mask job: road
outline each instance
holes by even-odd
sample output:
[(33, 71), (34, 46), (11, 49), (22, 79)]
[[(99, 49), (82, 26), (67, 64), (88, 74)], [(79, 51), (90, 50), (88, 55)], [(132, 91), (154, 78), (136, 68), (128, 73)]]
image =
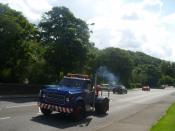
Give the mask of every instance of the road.
[(110, 110), (106, 115), (102, 116), (97, 116), (94, 112), (89, 112), (87, 117), (83, 120), (79, 122), (75, 122), (69, 117), (71, 116), (63, 115), (58, 113), (54, 113), (48, 117), (44, 116), (40, 113), (36, 104), (35, 99), (28, 98), (16, 99), (0, 99), (0, 131), (33, 131), (37, 130), (48, 131), (58, 131), (62, 130), (67, 131), (104, 131), (108, 130), (113, 131), (145, 131), (149, 130), (150, 126), (160, 118), (160, 116), (164, 114), (169, 105), (175, 101), (175, 88), (168, 88), (166, 89), (153, 89), (149, 92), (144, 92), (139, 89), (129, 91), (127, 95), (110, 94)]

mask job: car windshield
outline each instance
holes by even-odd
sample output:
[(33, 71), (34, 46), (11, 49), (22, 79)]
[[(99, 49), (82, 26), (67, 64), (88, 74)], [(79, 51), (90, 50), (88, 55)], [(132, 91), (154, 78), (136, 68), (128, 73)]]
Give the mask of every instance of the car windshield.
[(59, 85), (62, 85), (70, 87), (83, 88), (87, 87), (86, 86), (86, 82), (83, 80), (76, 79), (68, 78), (64, 78), (64, 79), (60, 81)]
[(125, 89), (125, 86), (121, 85), (113, 85), (113, 87), (123, 89)]
[(125, 87), (123, 86), (120, 87), (123, 89), (125, 89)]

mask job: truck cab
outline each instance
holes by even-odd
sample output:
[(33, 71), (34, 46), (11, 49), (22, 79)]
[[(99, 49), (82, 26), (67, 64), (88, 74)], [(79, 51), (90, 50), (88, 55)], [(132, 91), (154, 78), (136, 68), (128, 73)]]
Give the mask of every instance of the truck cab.
[(100, 112), (101, 105), (98, 103), (102, 103), (106, 102), (106, 104), (103, 108), (103, 113), (107, 111), (109, 108), (109, 99), (105, 98), (99, 97), (95, 94), (95, 90), (91, 79), (86, 75), (73, 74), (69, 74), (63, 78), (58, 85), (47, 85), (41, 90), (39, 94), (38, 105), (41, 111), (44, 115), (48, 115), (54, 111), (72, 114), (75, 119), (79, 119), (83, 117), (88, 107), (96, 107), (96, 111)]

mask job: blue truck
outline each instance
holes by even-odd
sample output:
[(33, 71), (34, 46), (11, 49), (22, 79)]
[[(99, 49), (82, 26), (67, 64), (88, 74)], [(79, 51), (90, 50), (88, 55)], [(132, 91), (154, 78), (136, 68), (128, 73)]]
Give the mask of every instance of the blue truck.
[(72, 115), (75, 120), (79, 120), (83, 118), (87, 110), (88, 112), (91, 108), (91, 111), (96, 111), (97, 114), (105, 114), (109, 109), (109, 98), (107, 97), (103, 97), (98, 95), (96, 87), (88, 75), (74, 74), (69, 74), (63, 78), (58, 85), (48, 85), (40, 91), (38, 101), (38, 105), (41, 111), (44, 115), (48, 115), (52, 113), (54, 111), (62, 113), (67, 113)]

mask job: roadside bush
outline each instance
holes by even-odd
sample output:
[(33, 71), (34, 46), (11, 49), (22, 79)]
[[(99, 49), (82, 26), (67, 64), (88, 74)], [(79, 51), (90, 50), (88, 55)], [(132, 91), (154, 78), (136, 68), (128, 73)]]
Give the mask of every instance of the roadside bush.
[(159, 81), (159, 85), (174, 85), (175, 83), (174, 84), (175, 81), (172, 77), (168, 76), (162, 76), (160, 80)]
[(141, 83), (130, 83), (129, 89), (130, 87), (130, 89), (137, 88), (141, 88)]
[(30, 71), (28, 79), (30, 84), (50, 84), (55, 82), (57, 78), (56, 74), (50, 66), (43, 62), (39, 62), (41, 63), (36, 63), (32, 65)]

